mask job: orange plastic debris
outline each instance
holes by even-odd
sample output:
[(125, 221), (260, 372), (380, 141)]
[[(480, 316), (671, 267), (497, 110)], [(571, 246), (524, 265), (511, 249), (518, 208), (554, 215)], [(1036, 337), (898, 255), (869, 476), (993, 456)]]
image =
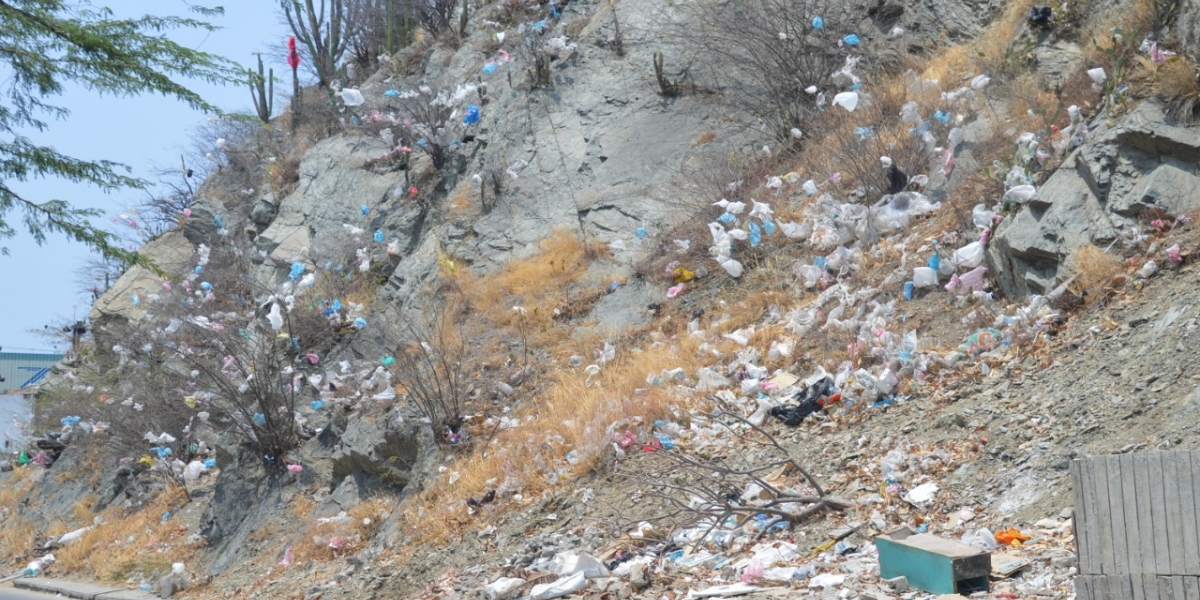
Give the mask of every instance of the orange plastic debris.
[(1017, 528), (1010, 528), (995, 532), (995, 538), (998, 543), (1005, 545), (1010, 545), (1019, 544), (1032, 539), (1032, 536), (1022, 533)]

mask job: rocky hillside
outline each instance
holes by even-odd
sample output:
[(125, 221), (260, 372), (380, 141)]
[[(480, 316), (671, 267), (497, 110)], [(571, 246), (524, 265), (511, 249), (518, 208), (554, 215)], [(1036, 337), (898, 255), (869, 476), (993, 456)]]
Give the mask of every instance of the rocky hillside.
[(1019, 2), (839, 3), (576, 1), (470, 3), (468, 30), (422, 39), (341, 88), (309, 91), (269, 128), (224, 124), (221, 157), (178, 226), (144, 247), (163, 273), (132, 267), (93, 305), (89, 343), (59, 369), (37, 397), (38, 433), (13, 470), (0, 473), (0, 559), (13, 570), (53, 551), (51, 574), (168, 588), (172, 563), (186, 564), (186, 597), (207, 598), (695, 597), (752, 593), (777, 597), (925, 597), (881, 579), (873, 536), (907, 525), (990, 550), (1018, 536), (1003, 552), (1029, 565), (994, 582), (990, 597), (1074, 597), (1075, 559), (1068, 463), (1078, 456), (1194, 447), (1196, 389), (1187, 341), (1198, 319), (1191, 297), (1200, 139), (1191, 123), (1200, 88), (1188, 50), (1200, 7), (1141, 1), (1033, 5)]

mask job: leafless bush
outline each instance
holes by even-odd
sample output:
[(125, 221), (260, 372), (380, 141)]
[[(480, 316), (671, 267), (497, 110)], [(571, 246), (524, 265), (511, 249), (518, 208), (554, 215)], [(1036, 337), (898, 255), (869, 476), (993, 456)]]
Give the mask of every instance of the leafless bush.
[(459, 144), (462, 134), (459, 108), (466, 106), (466, 99), (475, 89), (462, 85), (453, 92), (445, 88), (422, 86), (419, 90), (392, 100), (391, 107), (395, 109), (397, 118), (392, 124), (397, 141), (429, 156), (436, 170), (440, 170), (445, 166), (454, 148)]
[[(713, 87), (722, 90), (733, 105), (762, 120), (781, 141), (789, 141), (791, 128), (800, 128), (806, 132), (821, 129), (816, 96), (805, 91), (811, 87), (831, 97), (836, 91), (831, 76), (842, 67), (851, 47), (839, 47), (840, 40), (852, 31), (852, 21), (833, 3), (826, 0), (704, 0), (687, 8), (692, 18), (684, 20), (677, 35), (696, 53), (710, 59), (714, 78), (723, 80)], [(819, 28), (813, 26), (816, 18), (821, 19)]]
[(447, 428), (456, 433), (460, 428), (469, 386), (468, 377), (468, 348), (458, 320), (460, 302), (450, 301), (426, 317), (428, 324), (409, 319), (398, 334), (404, 339), (393, 351), (395, 370), (399, 382), (408, 396), (431, 422), (435, 432), (443, 432)]
[[(455, 26), (462, 22), (461, 15), (466, 13), (466, 4), (458, 0), (418, 0), (418, 4), (416, 9), (417, 17), (423, 28), (435, 37), (447, 32), (454, 31)], [(460, 15), (460, 9), (464, 11)]]
[[(664, 510), (650, 521), (663, 521), (677, 527), (707, 527), (705, 538), (732, 517), (739, 527), (757, 519), (763, 521), (755, 526), (760, 536), (778, 524), (796, 524), (827, 510), (845, 510), (852, 507), (847, 501), (831, 496), (791, 452), (762, 426), (757, 426), (735, 413), (723, 412), (713, 416), (710, 426), (728, 436), (729, 443), (721, 447), (720, 452), (706, 453), (681, 447), (645, 455), (646, 469), (634, 477), (648, 489), (647, 495), (658, 501)], [(794, 491), (807, 488), (807, 492)]]
[[(813, 162), (829, 174), (836, 172), (841, 174), (843, 185), (862, 194), (868, 201), (873, 202), (887, 192), (889, 185), (887, 174), (880, 159), (885, 156), (891, 158), (895, 166), (910, 177), (931, 172), (935, 168), (933, 147), (946, 145), (950, 125), (938, 122), (922, 99), (915, 99), (903, 93), (891, 95), (882, 93), (863, 98), (853, 114), (836, 107), (828, 108), (824, 119), (831, 129), (829, 142), (823, 145), (821, 155), (814, 158)], [(909, 102), (915, 103), (924, 121), (922, 126), (902, 121), (899, 115), (902, 106)]]
[[(306, 287), (287, 294), (273, 293), (253, 282), (242, 250), (230, 241), (207, 248), (207, 261), (201, 276), (175, 282), (158, 294), (141, 300), (145, 315), (138, 319), (108, 319), (95, 333), (98, 370), (123, 386), (117, 388), (126, 397), (98, 405), (96, 419), (109, 420), (126, 445), (133, 444), (148, 431), (168, 433), (186, 445), (186, 428), (203, 410), (214, 427), (230, 431), (265, 455), (282, 458), (299, 443), (295, 415), (303, 390), (310, 389), (307, 378), (316, 368), (306, 356), (320, 357), (333, 345), (335, 321), (323, 314), (323, 305), (308, 302)], [(127, 423), (134, 429), (123, 431)]]

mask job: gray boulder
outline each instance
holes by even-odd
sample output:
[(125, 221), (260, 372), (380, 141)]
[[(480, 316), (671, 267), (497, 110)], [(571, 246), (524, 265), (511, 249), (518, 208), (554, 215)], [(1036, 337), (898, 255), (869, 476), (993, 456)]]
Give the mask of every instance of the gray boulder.
[(1159, 103), (1143, 102), (1109, 128), (1099, 123), (1086, 143), (1065, 159), (1061, 167), (1039, 189), (1037, 198), (1000, 225), (988, 254), (1004, 293), (1015, 298), (1048, 292), (1064, 280), (1060, 267), (1074, 249), (1090, 243), (1102, 247), (1131, 245), (1137, 241), (1144, 220), (1182, 215), (1200, 208), (1200, 197), (1192, 192), (1200, 185), (1197, 163), (1200, 158), (1200, 138), (1195, 131), (1172, 122)]

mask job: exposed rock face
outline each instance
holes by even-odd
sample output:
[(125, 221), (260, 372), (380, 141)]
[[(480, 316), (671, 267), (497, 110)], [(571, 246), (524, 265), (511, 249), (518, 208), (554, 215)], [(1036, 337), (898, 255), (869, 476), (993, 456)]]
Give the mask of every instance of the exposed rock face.
[[(382, 231), (387, 242), (399, 238), (402, 250), (409, 251), (423, 224), (424, 209), (421, 204), (397, 200), (392, 194), (398, 190), (402, 193), (405, 181), (403, 172), (377, 173), (364, 167), (368, 161), (378, 158), (387, 151), (381, 139), (362, 136), (341, 135), (322, 141), (306, 154), (300, 165), (300, 183), (296, 190), (280, 202), (273, 217), (265, 207), (257, 208), (254, 217), (256, 223), (271, 223), (255, 240), (277, 267), (287, 268), (292, 262), (303, 262), (313, 266), (322, 266), (327, 260), (339, 263), (354, 255), (354, 249), (373, 243), (372, 236), (376, 230)], [(355, 236), (347, 230), (346, 223), (364, 230)], [(368, 207), (365, 226), (361, 206)]]
[[(92, 307), (89, 317), (93, 323), (101, 322), (107, 317), (117, 316), (134, 319), (141, 318), (144, 314), (151, 295), (162, 293), (162, 279), (153, 272), (140, 266), (134, 266), (126, 271), (106, 293), (99, 297)], [(177, 272), (184, 270), (194, 261), (192, 244), (187, 237), (188, 233), (185, 227), (183, 230), (171, 230), (145, 244), (139, 251), (166, 271)], [(212, 223), (211, 212), (207, 222)]]
[(1058, 268), (1074, 248), (1090, 243), (1103, 247), (1133, 240), (1140, 234), (1138, 225), (1155, 218), (1171, 218), (1200, 208), (1200, 197), (1194, 193), (1200, 181), (1196, 165), (1200, 155), (1200, 140), (1193, 130), (1175, 125), (1156, 102), (1143, 102), (1109, 128), (1099, 123), (1086, 144), (1070, 155), (1023, 210), (1001, 223), (989, 252), (1003, 290), (1016, 298), (1049, 291), (1064, 279)]
[[(335, 499), (343, 510), (356, 503), (357, 499), (373, 489), (387, 488), (404, 490), (406, 496), (417, 490), (421, 477), (432, 469), (436, 454), (435, 442), (432, 433), (418, 412), (407, 406), (400, 406), (373, 420), (357, 418), (351, 419), (344, 415), (336, 416), (321, 434), (320, 441), (327, 446), (332, 446), (332, 485), (339, 493), (335, 493)], [(418, 486), (410, 486), (415, 480)]]
[(1180, 51), (1193, 60), (1200, 60), (1200, 0), (1181, 0), (1178, 4), (1178, 11), (1175, 26), (1175, 34), (1179, 42)]

